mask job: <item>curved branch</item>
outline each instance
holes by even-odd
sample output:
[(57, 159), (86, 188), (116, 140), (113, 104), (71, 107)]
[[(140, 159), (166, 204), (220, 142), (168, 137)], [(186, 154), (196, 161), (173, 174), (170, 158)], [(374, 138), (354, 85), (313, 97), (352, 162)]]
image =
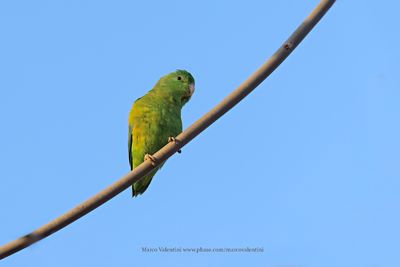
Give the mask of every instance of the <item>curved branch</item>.
[(95, 195), (75, 207), (59, 217), (42, 226), (29, 234), (8, 243), (0, 247), (0, 260), (19, 251), (59, 230), (85, 215), (106, 202), (127, 188), (133, 183), (137, 181), (175, 153), (228, 111), (251, 92), (277, 68), (297, 46), (318, 22), (327, 11), (333, 4), (336, 0), (321, 0), (320, 2), (304, 21), (288, 39), (264, 64), (236, 89), (211, 110), (176, 137), (177, 142), (171, 142), (158, 151), (154, 155), (158, 160), (154, 167), (149, 161), (145, 161), (119, 180)]

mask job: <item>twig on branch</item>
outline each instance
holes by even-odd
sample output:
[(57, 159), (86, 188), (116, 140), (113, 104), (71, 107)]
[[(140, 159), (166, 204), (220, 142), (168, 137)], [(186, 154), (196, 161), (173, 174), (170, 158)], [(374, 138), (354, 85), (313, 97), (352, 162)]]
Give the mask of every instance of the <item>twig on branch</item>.
[(321, 18), (333, 4), (336, 0), (321, 0), (320, 2), (303, 22), (281, 47), (256, 71), (243, 83), (216, 106), (176, 137), (177, 142), (170, 142), (153, 155), (159, 160), (153, 165), (149, 161), (145, 161), (119, 180), (103, 190), (59, 217), (42, 226), (29, 234), (8, 243), (0, 247), (0, 259), (7, 257), (54, 233), (95, 209), (120, 193), (142, 177), (158, 166), (160, 162), (163, 162), (175, 153), (223, 115), (251, 92), (277, 68), (297, 46), (318, 22)]

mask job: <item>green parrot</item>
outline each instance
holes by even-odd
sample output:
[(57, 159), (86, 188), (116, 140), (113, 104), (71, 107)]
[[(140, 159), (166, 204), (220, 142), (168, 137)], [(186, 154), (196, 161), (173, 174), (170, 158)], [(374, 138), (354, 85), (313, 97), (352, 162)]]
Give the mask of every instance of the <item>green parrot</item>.
[[(129, 159), (131, 170), (142, 163), (143, 161), (148, 159), (153, 161), (157, 160), (151, 155), (171, 141), (182, 131), (181, 110), (184, 105), (190, 100), (195, 88), (194, 86), (195, 82), (193, 76), (188, 72), (184, 70), (178, 70), (162, 77), (148, 93), (136, 100), (133, 104), (129, 114), (128, 123), (129, 130), (128, 139), (128, 145)], [(161, 167), (161, 165), (132, 185), (132, 198), (145, 192), (155, 174)]]

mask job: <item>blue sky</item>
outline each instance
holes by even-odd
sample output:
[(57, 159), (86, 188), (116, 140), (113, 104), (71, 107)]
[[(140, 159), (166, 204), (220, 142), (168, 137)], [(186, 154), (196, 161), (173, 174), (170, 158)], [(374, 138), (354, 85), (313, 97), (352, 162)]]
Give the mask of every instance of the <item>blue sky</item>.
[[(301, 267), (399, 266), (400, 217), (398, 210), (400, 199), (399, 136), (400, 96), (398, 14), (398, 1), (338, 1), (315, 29), (286, 61), (252, 94), (183, 149), (183, 154), (173, 156), (157, 175), (146, 193), (139, 198), (131, 199), (129, 189), (93, 212), (52, 236), (4, 260), (0, 266), (242, 266)], [(0, 178), (0, 206), (1, 212), (0, 243), (5, 243), (31, 231), (76, 205), (128, 172), (127, 139), (127, 115), (133, 101), (148, 91), (160, 76), (179, 68), (189, 70), (196, 78), (196, 92), (183, 111), (183, 123), (187, 126), (201, 116), (244, 80), (270, 56), (319, 1), (139, 1), (74, 1), (1, 1), (0, 6)], [(261, 253), (143, 253), (141, 247), (219, 248), (262, 247)]]

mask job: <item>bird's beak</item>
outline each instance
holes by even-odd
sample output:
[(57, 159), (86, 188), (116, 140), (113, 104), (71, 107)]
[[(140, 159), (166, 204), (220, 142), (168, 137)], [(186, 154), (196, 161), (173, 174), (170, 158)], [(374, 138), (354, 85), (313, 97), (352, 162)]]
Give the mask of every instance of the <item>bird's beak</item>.
[(190, 96), (192, 96), (195, 90), (195, 84), (194, 83), (190, 83), (189, 86)]

